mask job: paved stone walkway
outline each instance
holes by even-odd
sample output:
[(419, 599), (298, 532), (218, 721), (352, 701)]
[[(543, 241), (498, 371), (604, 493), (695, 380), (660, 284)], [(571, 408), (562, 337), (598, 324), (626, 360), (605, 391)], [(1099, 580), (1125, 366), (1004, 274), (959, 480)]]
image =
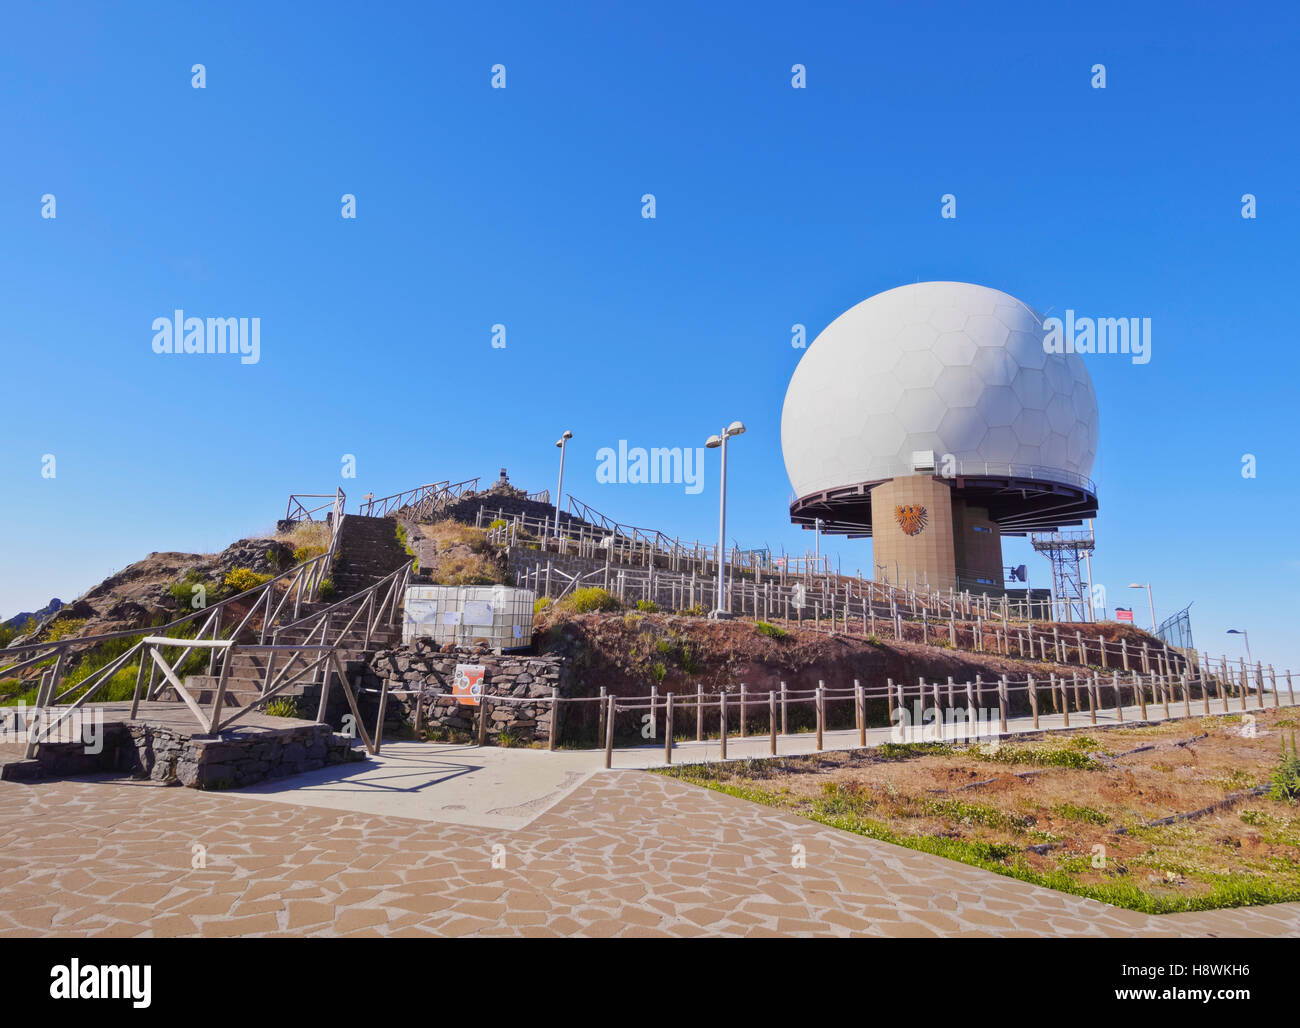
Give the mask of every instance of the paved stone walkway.
[[(113, 779), (0, 784), (0, 935), (128, 936), (317, 935), (850, 935), (1300, 935), (1300, 905), (1152, 918), (1061, 894), (930, 856), (866, 839), (668, 779), (634, 771), (595, 774), (527, 827), (514, 831), (298, 805)], [(792, 847), (806, 847), (807, 868), (791, 867)], [(192, 868), (194, 846), (205, 847), (206, 868)]]

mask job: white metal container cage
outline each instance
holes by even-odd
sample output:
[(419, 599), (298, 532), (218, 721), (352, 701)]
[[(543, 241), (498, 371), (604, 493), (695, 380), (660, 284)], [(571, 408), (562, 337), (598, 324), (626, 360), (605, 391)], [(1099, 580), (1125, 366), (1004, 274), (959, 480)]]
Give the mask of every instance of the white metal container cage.
[(496, 652), (531, 645), (535, 593), (531, 590), (499, 586), (411, 586), (406, 589), (402, 639), (405, 644), (416, 638), (427, 637), (439, 644), (452, 643), (463, 646), (472, 646), (482, 642)]

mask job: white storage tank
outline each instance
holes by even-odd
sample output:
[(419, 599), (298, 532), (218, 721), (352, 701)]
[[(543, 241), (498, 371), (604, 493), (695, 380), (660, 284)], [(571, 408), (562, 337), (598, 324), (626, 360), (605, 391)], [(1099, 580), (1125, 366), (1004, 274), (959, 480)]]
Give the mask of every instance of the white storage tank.
[(402, 639), (405, 644), (418, 637), (427, 637), (440, 645), (448, 643), (469, 647), (484, 643), (495, 652), (532, 645), (534, 591), (498, 585), (480, 586), (411, 586), (406, 590)]

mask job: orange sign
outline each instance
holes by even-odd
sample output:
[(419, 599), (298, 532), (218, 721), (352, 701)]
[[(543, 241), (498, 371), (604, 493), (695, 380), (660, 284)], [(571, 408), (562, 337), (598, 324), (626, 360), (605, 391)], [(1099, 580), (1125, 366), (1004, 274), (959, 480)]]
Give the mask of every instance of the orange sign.
[(461, 665), (457, 664), (455, 670), (452, 686), (452, 695), (460, 704), (474, 706), (479, 705), (483, 689), (483, 682), (485, 667), (480, 665)]

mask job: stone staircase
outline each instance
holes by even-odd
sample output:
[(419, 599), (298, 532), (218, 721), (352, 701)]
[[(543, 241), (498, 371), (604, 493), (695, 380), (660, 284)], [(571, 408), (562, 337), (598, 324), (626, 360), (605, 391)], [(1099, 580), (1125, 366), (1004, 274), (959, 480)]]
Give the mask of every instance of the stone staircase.
[(342, 522), (332, 575), (336, 596), (348, 596), (366, 587), (400, 567), (410, 558), (396, 537), (397, 520), (390, 517), (368, 517), (357, 515), (347, 515)]
[[(254, 703), (261, 695), (271, 654), (235, 651), (232, 660), (223, 706), (231, 711)], [(401, 639), (401, 626), (380, 626), (372, 632), (367, 646), (364, 614), (341, 640), (338, 654), (350, 677), (364, 668), (368, 656), (375, 651), (395, 646)], [(298, 701), (301, 717), (315, 719), (324, 671), (322, 667), (276, 695)], [(185, 681), (186, 687), (199, 704), (206, 706), (214, 700), (219, 676), (189, 675)], [(276, 641), (283, 646), (320, 640), (320, 628), (305, 627), (280, 630)], [(357, 611), (361, 601), (345, 603), (330, 613), (329, 641), (337, 639), (337, 632)], [(309, 618), (332, 605), (324, 602), (302, 603), (299, 618)], [(274, 678), (293, 655), (275, 654)], [(291, 675), (307, 666), (315, 657), (305, 653), (294, 665)], [(331, 707), (335, 709), (346, 701), (337, 686), (332, 690)], [(162, 692), (161, 698), (180, 701), (173, 689)]]

